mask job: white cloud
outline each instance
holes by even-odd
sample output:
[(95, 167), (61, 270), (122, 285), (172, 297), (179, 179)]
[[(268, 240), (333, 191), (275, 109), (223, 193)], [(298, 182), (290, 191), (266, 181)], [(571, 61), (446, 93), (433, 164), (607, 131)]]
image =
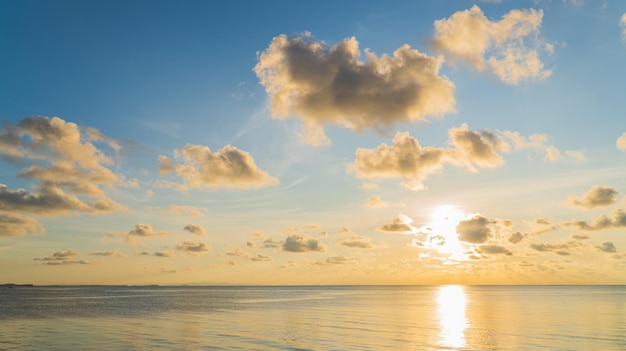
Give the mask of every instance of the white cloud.
[(539, 49), (545, 49), (538, 37), (543, 16), (543, 10), (512, 10), (503, 16), (500, 21), (490, 21), (478, 6), (474, 5), (471, 9), (457, 12), (448, 18), (435, 21), (434, 26), (435, 32), (432, 43), (436, 51), (444, 54), (453, 61), (463, 61), (480, 71), (488, 70), (504, 82), (515, 85), (524, 80), (533, 79), (544, 79), (550, 76), (552, 72), (545, 69), (539, 57)]
[(258, 168), (250, 154), (235, 147), (228, 145), (216, 152), (212, 152), (207, 146), (188, 144), (184, 148), (174, 150), (175, 158), (180, 162), (176, 163), (165, 156), (160, 156), (161, 171), (173, 168), (178, 176), (182, 177), (187, 185), (196, 188), (202, 187), (219, 188), (256, 188), (279, 184), (278, 179), (271, 176), (266, 172)]
[(203, 217), (208, 208), (195, 207), (193, 206), (171, 205), (166, 209), (161, 210), (162, 213), (171, 214), (178, 216)]
[(281, 35), (274, 38), (267, 49), (259, 55), (255, 71), (270, 97), (272, 115), (279, 118), (296, 117), (301, 119), (304, 130), (302, 140), (316, 146), (330, 143), (322, 130), (325, 125), (334, 124), (359, 131), (369, 127), (379, 132), (401, 122), (424, 121), (431, 117), (439, 117), (454, 110), (454, 85), (446, 78), (439, 75), (441, 60), (421, 53), (407, 45), (402, 46), (391, 55), (378, 56), (366, 49), (364, 62), (359, 60), (361, 54), (357, 40), (353, 37), (345, 39), (331, 48), (323, 42), (316, 42), (309, 33), (291, 38)]

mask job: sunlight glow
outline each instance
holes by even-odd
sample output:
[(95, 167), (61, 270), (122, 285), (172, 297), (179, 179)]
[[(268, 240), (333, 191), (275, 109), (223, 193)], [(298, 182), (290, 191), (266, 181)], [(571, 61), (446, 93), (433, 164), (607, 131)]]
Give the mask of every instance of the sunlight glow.
[(461, 241), (459, 239), (456, 229), (461, 220), (465, 218), (462, 212), (451, 206), (440, 206), (431, 214), (431, 221), (426, 228), (429, 233), (428, 241), (431, 246), (434, 247), (441, 253), (450, 255), (452, 259), (460, 260), (464, 260), (465, 258)]
[(465, 346), (465, 330), (467, 326), (466, 311), (466, 295), (462, 286), (441, 286), (437, 294), (437, 311), (439, 320), (440, 328), (439, 338), (438, 343), (444, 346), (457, 348)]

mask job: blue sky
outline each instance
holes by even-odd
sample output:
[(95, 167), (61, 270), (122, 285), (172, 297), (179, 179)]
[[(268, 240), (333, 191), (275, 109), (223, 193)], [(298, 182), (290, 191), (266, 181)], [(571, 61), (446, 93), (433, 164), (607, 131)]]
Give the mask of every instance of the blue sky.
[[(626, 283), (622, 210), (625, 206), (626, 144), (623, 101), (626, 54), (626, 4), (615, 1), (460, 1), (324, 2), (307, 7), (284, 1), (259, 2), (145, 1), (0, 1), (0, 114), (2, 118), (0, 183), (7, 185), (0, 197), (0, 281), (59, 283), (166, 283), (338, 284), (343, 283), (416, 284), (445, 283)], [(472, 25), (480, 30), (462, 35)], [(279, 89), (288, 100), (278, 100)]]

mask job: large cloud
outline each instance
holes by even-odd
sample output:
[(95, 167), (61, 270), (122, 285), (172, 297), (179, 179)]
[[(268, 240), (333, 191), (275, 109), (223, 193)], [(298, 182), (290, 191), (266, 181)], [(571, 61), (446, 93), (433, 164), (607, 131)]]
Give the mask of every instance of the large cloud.
[(508, 152), (509, 145), (492, 132), (485, 130), (479, 132), (468, 129), (468, 125), (464, 123), (459, 127), (449, 129), (449, 143), (452, 147), (443, 148), (437, 147), (421, 147), (417, 139), (410, 136), (408, 132), (399, 132), (394, 136), (392, 145), (382, 144), (374, 149), (357, 148), (355, 162), (348, 166), (348, 171), (353, 173), (360, 178), (400, 178), (405, 179), (403, 185), (412, 190), (418, 190), (423, 188), (423, 180), (430, 175), (441, 172), (444, 163), (464, 166), (472, 171), (476, 171), (476, 167), (497, 167), (505, 163), (498, 152)]
[(503, 16), (500, 21), (490, 21), (478, 6), (474, 5), (471, 9), (457, 12), (448, 18), (435, 21), (434, 26), (435, 31), (432, 44), (437, 52), (444, 54), (453, 61), (462, 61), (466, 62), (479, 71), (489, 70), (505, 83), (516, 85), (521, 81), (529, 79), (543, 79), (549, 77), (552, 72), (545, 69), (543, 64), (539, 57), (540, 48), (545, 47), (538, 38), (543, 15), (543, 10), (512, 10)]
[(430, 117), (439, 117), (454, 110), (454, 85), (447, 79), (439, 75), (441, 60), (421, 53), (407, 45), (401, 46), (391, 55), (378, 56), (365, 49), (365, 61), (360, 60), (359, 44), (354, 37), (348, 38), (331, 47), (322, 42), (316, 42), (309, 33), (290, 38), (282, 34), (274, 38), (267, 49), (260, 54), (254, 70), (271, 99), (271, 110), (273, 115), (280, 118), (294, 116), (301, 119), (306, 130), (303, 137), (304, 141), (314, 145), (321, 145), (329, 143), (321, 127), (327, 124), (338, 124), (354, 130), (370, 129), (385, 130), (398, 122), (425, 121)]
[(282, 250), (290, 252), (304, 252), (315, 251), (322, 252), (326, 251), (326, 247), (320, 240), (308, 237), (304, 235), (298, 234), (294, 234), (288, 236), (281, 246)]
[(8, 237), (23, 236), (27, 234), (35, 235), (44, 233), (45, 231), (41, 224), (37, 220), (17, 214), (5, 213), (0, 212), (0, 237), (4, 236)]
[(598, 185), (593, 187), (588, 191), (582, 195), (580, 199), (576, 197), (571, 197), (569, 200), (569, 204), (573, 206), (579, 207), (587, 210), (591, 210), (597, 208), (609, 206), (615, 204), (617, 200), (618, 191), (611, 187), (603, 186)]
[(494, 235), (492, 225), (494, 222), (486, 218), (476, 214), (475, 216), (467, 220), (460, 221), (456, 228), (460, 240), (465, 242), (478, 244), (487, 242)]
[[(91, 142), (104, 142), (117, 153), (121, 148), (116, 141), (105, 136), (94, 128), (81, 129), (75, 124), (56, 117), (29, 117), (23, 119), (16, 125), (8, 125), (0, 130), (0, 154), (5, 160), (27, 166), (18, 173), (20, 177), (36, 180), (40, 182), (35, 191), (29, 192), (23, 189), (13, 190), (0, 183), (0, 211), (8, 213), (28, 213), (44, 216), (66, 215), (72, 212), (103, 213), (124, 210), (124, 206), (107, 197), (102, 187), (110, 188), (117, 184), (130, 185), (106, 167), (113, 164), (113, 160)], [(15, 234), (15, 226), (6, 230)], [(28, 231), (37, 232), (31, 224)], [(93, 199), (86, 201), (85, 196)]]
[(278, 184), (278, 179), (271, 176), (266, 172), (258, 168), (250, 154), (235, 147), (228, 145), (216, 152), (212, 152), (207, 146), (188, 144), (184, 147), (174, 151), (175, 158), (180, 161), (177, 163), (165, 156), (159, 156), (161, 173), (167, 173), (174, 170), (176, 174), (182, 177), (189, 186), (197, 188), (203, 187), (218, 188), (256, 188)]

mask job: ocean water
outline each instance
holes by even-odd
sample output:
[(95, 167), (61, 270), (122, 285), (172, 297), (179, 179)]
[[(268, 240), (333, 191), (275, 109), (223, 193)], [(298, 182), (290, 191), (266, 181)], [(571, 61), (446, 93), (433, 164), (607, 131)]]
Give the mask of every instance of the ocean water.
[(58, 287), (30, 287), (0, 288), (0, 350), (604, 350), (626, 350), (626, 286), (375, 286), (341, 287), (77, 287)]

